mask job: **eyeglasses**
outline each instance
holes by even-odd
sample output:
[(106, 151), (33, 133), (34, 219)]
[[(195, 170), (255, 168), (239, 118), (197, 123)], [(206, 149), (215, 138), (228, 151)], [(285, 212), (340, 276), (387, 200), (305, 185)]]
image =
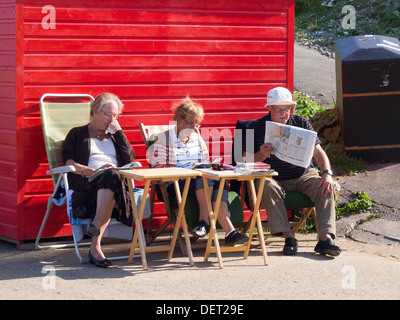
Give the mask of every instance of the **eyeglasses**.
[(186, 121), (184, 118), (183, 121), (184, 121), (186, 126), (190, 128), (193, 128), (198, 129), (200, 126), (201, 125), (197, 122)]
[(100, 111), (108, 118), (112, 120), (117, 119), (119, 115), (117, 114), (118, 115), (110, 114), (107, 113), (103, 110)]
[(279, 113), (283, 112), (286, 113), (290, 112), (291, 108), (291, 106), (283, 108), (281, 108), (278, 106), (272, 106), (273, 111)]

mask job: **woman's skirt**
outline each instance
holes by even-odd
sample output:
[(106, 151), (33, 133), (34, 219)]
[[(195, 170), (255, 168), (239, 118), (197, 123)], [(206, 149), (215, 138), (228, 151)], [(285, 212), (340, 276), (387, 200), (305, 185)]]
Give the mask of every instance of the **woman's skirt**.
[(108, 189), (114, 192), (114, 197), (116, 204), (113, 210), (112, 217), (125, 225), (132, 226), (133, 222), (133, 217), (128, 186), (126, 180), (121, 176), (117, 170), (111, 169), (105, 171), (99, 178), (87, 184), (84, 190), (80, 191), (74, 190), (71, 201), (72, 201), (72, 213), (74, 218), (86, 219), (95, 217), (97, 206), (97, 198), (98, 190), (103, 189)]

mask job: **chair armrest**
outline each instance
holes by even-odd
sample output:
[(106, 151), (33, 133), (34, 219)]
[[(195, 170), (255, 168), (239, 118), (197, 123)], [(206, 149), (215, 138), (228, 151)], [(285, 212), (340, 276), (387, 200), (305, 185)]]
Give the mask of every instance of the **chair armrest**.
[(45, 172), (48, 174), (58, 174), (70, 172), (75, 171), (75, 167), (71, 165), (67, 165), (69, 166), (63, 166), (54, 168)]

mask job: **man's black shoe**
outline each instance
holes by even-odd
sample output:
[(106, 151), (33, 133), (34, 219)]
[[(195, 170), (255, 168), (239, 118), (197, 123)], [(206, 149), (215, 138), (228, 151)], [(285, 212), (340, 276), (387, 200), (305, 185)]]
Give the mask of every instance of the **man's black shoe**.
[(329, 238), (325, 241), (321, 241), (320, 239), (314, 249), (314, 251), (323, 255), (338, 256), (341, 252), (341, 251), (340, 247), (336, 246), (331, 238)]
[(241, 234), (235, 230), (234, 230), (226, 237), (225, 238), (225, 244), (228, 245), (232, 246), (240, 244), (246, 244), (249, 240), (249, 236), (246, 234)]
[(206, 221), (202, 220), (198, 222), (198, 224), (192, 231), (192, 235), (196, 237), (201, 238), (205, 237), (208, 233), (210, 228)]
[(283, 254), (286, 255), (295, 255), (297, 252), (297, 240), (293, 237), (289, 237), (285, 239), (285, 245), (283, 249)]

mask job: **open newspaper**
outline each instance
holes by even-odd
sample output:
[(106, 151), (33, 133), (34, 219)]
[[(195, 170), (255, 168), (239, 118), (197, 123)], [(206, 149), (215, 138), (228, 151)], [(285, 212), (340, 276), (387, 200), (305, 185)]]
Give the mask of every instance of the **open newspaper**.
[(317, 136), (316, 132), (298, 127), (281, 124), (270, 121), (266, 121), (265, 143), (270, 143), (274, 146), (274, 150), (273, 154), (279, 159), (304, 168), (308, 167), (313, 156), (315, 146), (316, 136)]
[(131, 169), (135, 168), (142, 167), (142, 166), (140, 162), (132, 162), (120, 167), (112, 167), (101, 169), (100, 169), (93, 174), (93, 175), (88, 178), (89, 182), (90, 182), (96, 179), (101, 175), (107, 170), (113, 169), (118, 170), (124, 170)]

